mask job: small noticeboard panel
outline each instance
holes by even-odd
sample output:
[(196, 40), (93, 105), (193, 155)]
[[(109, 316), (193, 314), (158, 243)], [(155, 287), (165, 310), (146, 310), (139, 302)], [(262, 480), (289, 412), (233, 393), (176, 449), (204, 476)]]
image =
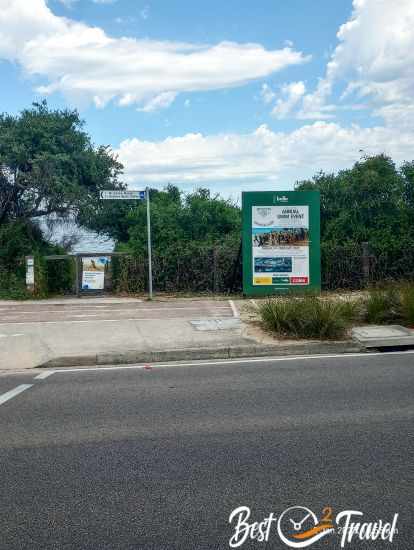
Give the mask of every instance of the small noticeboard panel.
[(110, 261), (109, 257), (99, 257), (96, 256), (92, 257), (82, 257), (82, 291), (89, 291), (104, 290), (105, 286), (105, 272), (107, 271)]
[(320, 269), (320, 196), (318, 191), (279, 191), (277, 192), (242, 192), (243, 239), (243, 294), (248, 295), (264, 295), (286, 292), (290, 290), (300, 291), (307, 290), (320, 291), (321, 282)]

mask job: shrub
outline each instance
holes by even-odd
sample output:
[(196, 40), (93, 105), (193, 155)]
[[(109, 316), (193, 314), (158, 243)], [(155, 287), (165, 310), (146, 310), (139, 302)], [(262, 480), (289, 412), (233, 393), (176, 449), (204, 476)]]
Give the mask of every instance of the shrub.
[(400, 287), (400, 306), (402, 321), (406, 324), (410, 326), (414, 326), (414, 284), (406, 283)]
[(0, 269), (0, 299), (22, 300), (31, 298), (31, 294), (27, 291), (24, 280), (20, 277), (16, 276), (15, 274), (4, 272)]
[(364, 320), (369, 323), (374, 324), (383, 324), (395, 322), (399, 320), (401, 316), (401, 309), (400, 294), (396, 286), (392, 286), (382, 289), (371, 289), (367, 297), (364, 301), (364, 307), (365, 311)]
[(349, 325), (357, 316), (357, 305), (351, 302), (339, 300), (325, 300), (315, 296), (301, 296), (303, 297), (273, 298), (268, 300), (260, 306), (260, 315), (265, 328), (281, 336), (290, 336), (300, 338), (329, 339), (343, 338)]

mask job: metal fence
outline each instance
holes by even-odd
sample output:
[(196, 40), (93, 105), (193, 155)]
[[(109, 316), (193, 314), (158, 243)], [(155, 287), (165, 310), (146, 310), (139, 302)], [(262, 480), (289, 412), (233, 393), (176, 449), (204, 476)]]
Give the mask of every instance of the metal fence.
[[(241, 251), (238, 247), (220, 246), (208, 247), (159, 252), (153, 252), (153, 284), (155, 290), (167, 292), (202, 292), (217, 293), (240, 292), (242, 287), (241, 260)], [(147, 258), (127, 256), (113, 259), (113, 283), (116, 290), (123, 292), (143, 292), (147, 287)]]
[[(153, 269), (154, 289), (163, 292), (177, 292), (240, 293), (242, 289), (242, 270), (241, 247), (236, 243), (228, 243), (222, 246), (193, 247), (176, 250), (155, 251), (153, 257)], [(372, 251), (367, 244), (347, 246), (322, 246), (322, 288), (326, 290), (348, 289), (353, 290), (365, 288), (370, 284), (392, 281), (414, 280), (414, 246), (404, 249), (404, 255), (396, 248), (395, 252)], [(148, 268), (146, 256), (114, 256), (112, 260), (112, 289), (119, 292), (138, 293), (147, 290), (148, 276)], [(73, 292), (74, 284), (66, 270), (60, 269), (56, 272), (58, 262), (47, 262), (47, 270), (45, 274), (49, 291), (58, 292)], [(13, 271), (0, 263), (0, 290), (17, 285), (24, 289), (24, 259)]]
[(403, 254), (398, 246), (392, 251), (384, 252), (380, 250), (375, 251), (370, 248), (369, 243), (361, 243), (360, 245), (322, 247), (322, 287), (327, 290), (346, 289), (358, 289), (365, 288), (369, 285), (404, 280), (414, 280), (414, 246), (405, 248)]

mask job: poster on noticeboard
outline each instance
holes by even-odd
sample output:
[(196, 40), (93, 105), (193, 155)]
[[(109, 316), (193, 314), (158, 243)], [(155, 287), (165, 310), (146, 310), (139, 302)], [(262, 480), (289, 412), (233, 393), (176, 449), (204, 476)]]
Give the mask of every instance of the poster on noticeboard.
[(298, 289), (320, 290), (320, 200), (318, 191), (288, 191), (284, 192), (242, 192), (243, 240), (243, 291), (245, 295), (263, 295)]
[(105, 272), (110, 261), (108, 257), (82, 257), (82, 290), (103, 290), (105, 282)]

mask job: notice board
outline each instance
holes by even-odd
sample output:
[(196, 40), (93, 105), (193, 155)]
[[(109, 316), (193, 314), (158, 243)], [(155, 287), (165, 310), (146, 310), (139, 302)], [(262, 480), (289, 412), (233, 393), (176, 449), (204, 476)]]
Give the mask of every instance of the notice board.
[(265, 295), (283, 293), (294, 291), (301, 292), (305, 290), (319, 292), (321, 287), (320, 258), (320, 191), (263, 191), (259, 192), (242, 192), (243, 273), (243, 294), (248, 295)]

